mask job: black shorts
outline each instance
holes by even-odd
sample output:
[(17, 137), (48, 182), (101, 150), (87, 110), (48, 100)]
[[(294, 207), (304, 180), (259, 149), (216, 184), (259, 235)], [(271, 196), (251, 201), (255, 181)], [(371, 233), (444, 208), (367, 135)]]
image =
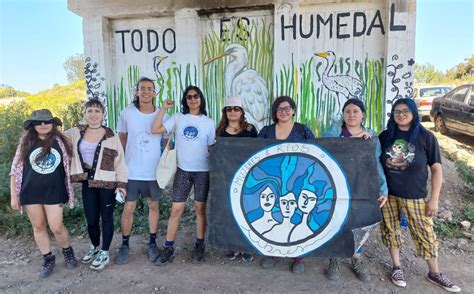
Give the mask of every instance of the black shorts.
[(192, 187), (194, 186), (194, 200), (200, 202), (206, 202), (207, 200), (209, 189), (209, 172), (189, 172), (178, 168), (174, 180), (173, 187), (172, 202), (186, 202), (189, 196)]
[(162, 191), (155, 180), (149, 181), (132, 180), (128, 180), (127, 187), (127, 194), (124, 201), (131, 202), (137, 201), (140, 195), (144, 198), (150, 198), (154, 201), (158, 201), (162, 195)]

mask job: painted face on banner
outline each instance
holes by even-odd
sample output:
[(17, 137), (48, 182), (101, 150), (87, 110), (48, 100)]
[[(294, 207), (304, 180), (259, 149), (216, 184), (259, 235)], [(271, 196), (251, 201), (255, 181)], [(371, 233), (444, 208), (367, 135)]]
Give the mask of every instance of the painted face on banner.
[(307, 254), (324, 245), (340, 232), (348, 215), (350, 199), (349, 186), (345, 175), (338, 162), (320, 146), (314, 143), (281, 143), (275, 145), (271, 145), (248, 158), (235, 173), (230, 189), (231, 210), (239, 228), (247, 240), (259, 253), (269, 256), (295, 257)]
[(275, 204), (275, 195), (273, 191), (268, 187), (261, 192), (260, 197), (260, 205), (263, 210), (268, 212), (272, 210)]

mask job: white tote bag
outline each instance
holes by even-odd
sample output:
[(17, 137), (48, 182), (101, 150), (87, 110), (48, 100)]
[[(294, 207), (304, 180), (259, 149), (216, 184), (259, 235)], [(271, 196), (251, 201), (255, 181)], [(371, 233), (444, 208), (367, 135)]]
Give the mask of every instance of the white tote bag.
[(171, 148), (170, 144), (172, 137), (175, 133), (176, 127), (178, 123), (178, 118), (181, 116), (178, 116), (174, 125), (173, 131), (165, 147), (160, 159), (157, 169), (156, 174), (157, 182), (160, 188), (164, 189), (171, 181), (173, 179), (177, 169), (177, 157), (176, 148), (170, 149)]

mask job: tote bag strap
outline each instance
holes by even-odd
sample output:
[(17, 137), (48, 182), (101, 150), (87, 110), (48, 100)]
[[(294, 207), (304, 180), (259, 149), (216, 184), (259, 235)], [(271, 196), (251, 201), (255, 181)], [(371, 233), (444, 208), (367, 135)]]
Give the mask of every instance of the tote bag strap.
[[(172, 137), (174, 136), (176, 141), (176, 131), (178, 123), (180, 120), (182, 116), (181, 112), (177, 117), (175, 122), (173, 126), (173, 128), (167, 143), (165, 147), (165, 149), (168, 148)], [(174, 147), (176, 148), (176, 143)]]

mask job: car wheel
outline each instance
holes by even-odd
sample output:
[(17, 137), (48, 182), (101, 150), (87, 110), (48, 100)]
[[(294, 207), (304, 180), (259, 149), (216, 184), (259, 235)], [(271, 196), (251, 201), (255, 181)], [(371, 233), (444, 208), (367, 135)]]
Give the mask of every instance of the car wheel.
[(435, 131), (439, 132), (444, 135), (448, 133), (448, 130), (445, 124), (443, 117), (440, 115), (436, 115), (434, 121)]

